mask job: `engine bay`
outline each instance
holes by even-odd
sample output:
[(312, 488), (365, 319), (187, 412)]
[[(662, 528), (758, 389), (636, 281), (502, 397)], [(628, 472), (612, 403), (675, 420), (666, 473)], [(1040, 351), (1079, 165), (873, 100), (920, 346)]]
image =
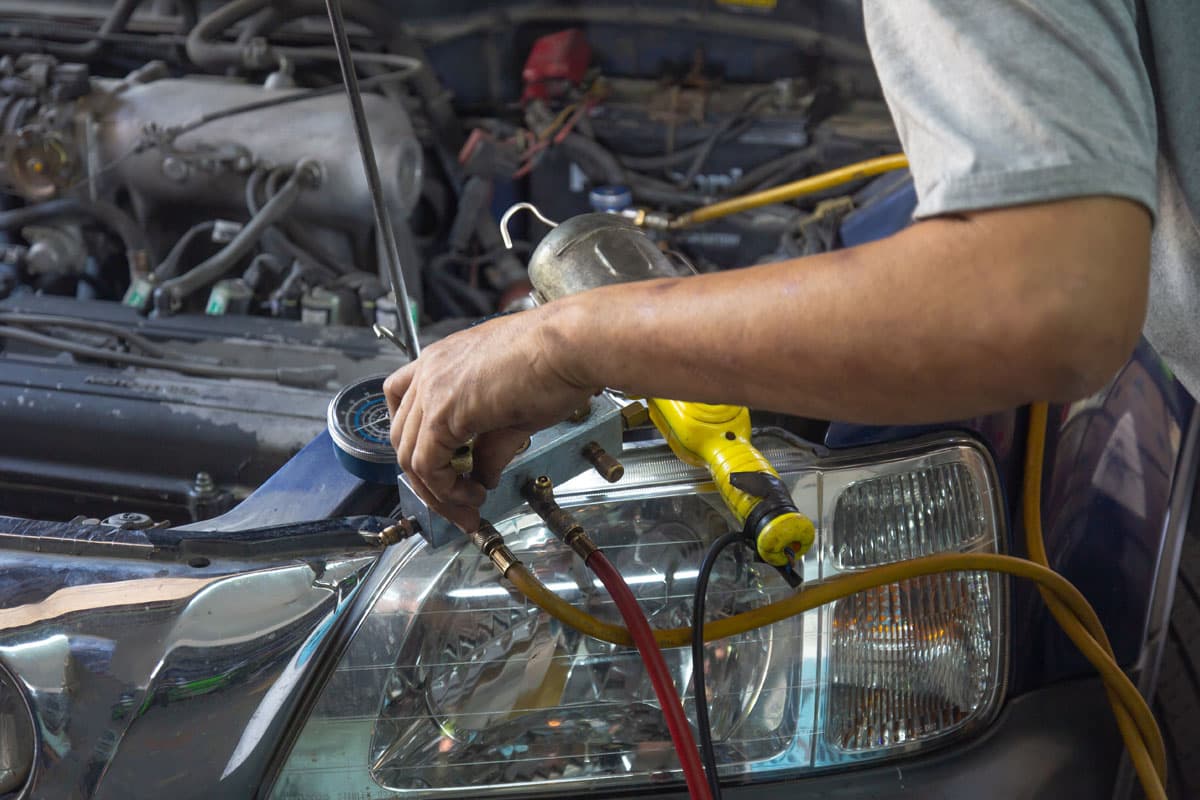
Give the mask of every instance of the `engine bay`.
[[(451, 12), (434, 3), (344, 2), (383, 191), (410, 297), (392, 294), (322, 2), (247, 0), (224, 4), (119, 0), (91, 5), (26, 3), (0, 13), (0, 188), (0, 411), (7, 419), (0, 482), (8, 513), (62, 520), (132, 508), (179, 524), (220, 513), (251, 492), (322, 429), (329, 397), (352, 380), (392, 370), (404, 357), (371, 326), (397, 330), (402, 314), (416, 321), (422, 342), (437, 340), (493, 314), (518, 311), (531, 303), (527, 258), (549, 229), (528, 214), (513, 219), (514, 247), (506, 249), (496, 220), (513, 203), (530, 202), (556, 222), (588, 211), (627, 212), (672, 219), (713, 203), (897, 150), (896, 137), (853, 16), (841, 3), (781, 3), (760, 14), (740, 4), (678, 9), (533, 3)], [(657, 247), (704, 273), (831, 249), (852, 217), (893, 174), (688, 226), (661, 225), (650, 233)]]

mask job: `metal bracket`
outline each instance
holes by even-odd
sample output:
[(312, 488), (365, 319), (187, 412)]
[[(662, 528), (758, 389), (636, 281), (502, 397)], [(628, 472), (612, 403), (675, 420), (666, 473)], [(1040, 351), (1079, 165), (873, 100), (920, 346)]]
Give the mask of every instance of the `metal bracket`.
[[(541, 476), (547, 476), (557, 485), (595, 467), (587, 454), (596, 445), (611, 453), (620, 453), (622, 444), (623, 420), (620, 407), (607, 396), (592, 397), (589, 414), (578, 422), (566, 421), (533, 435), (527, 448), (515, 457), (501, 475), (499, 486), (489, 492), (487, 500), (481, 509), (481, 517), (497, 521), (510, 516), (525, 504), (521, 489), (529, 482)], [(412, 490), (405, 475), (398, 474), (401, 513), (404, 518), (409, 518), (432, 547), (438, 547), (461, 538), (464, 534), (452, 523), (429, 508)]]

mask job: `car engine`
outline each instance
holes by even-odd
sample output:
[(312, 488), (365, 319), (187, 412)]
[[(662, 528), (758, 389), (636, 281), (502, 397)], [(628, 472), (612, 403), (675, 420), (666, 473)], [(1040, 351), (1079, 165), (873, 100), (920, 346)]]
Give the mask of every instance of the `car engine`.
[[(404, 357), (371, 328), (397, 330), (403, 314), (416, 320), (423, 342), (443, 337), (492, 314), (517, 311), (531, 302), (526, 258), (549, 229), (529, 216), (514, 220), (514, 248), (505, 248), (496, 219), (512, 203), (530, 201), (553, 221), (591, 210), (671, 215), (897, 149), (895, 134), (847, 4), (780, 3), (763, 16), (734, 3), (716, 11), (517, 3), (451, 12), (434, 3), (345, 2), (368, 120), (409, 297), (393, 296), (322, 2), (243, 0), (222, 4), (119, 0), (111, 4), (18, 3), (0, 13), (0, 414), (5, 420), (0, 486), (7, 512), (55, 520), (136, 512), (177, 523), (213, 516), (243, 498), (324, 428), (325, 405), (340, 385), (394, 369)], [(725, 217), (707, 224), (652, 232), (658, 246), (702, 273), (830, 249), (844, 224), (900, 173)]]

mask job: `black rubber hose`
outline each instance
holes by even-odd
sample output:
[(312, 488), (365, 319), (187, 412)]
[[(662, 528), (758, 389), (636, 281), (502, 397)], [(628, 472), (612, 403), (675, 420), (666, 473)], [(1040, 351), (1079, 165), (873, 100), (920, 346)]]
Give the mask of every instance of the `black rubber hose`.
[(101, 25), (96, 36), (89, 41), (77, 44), (49, 43), (42, 43), (40, 49), (63, 60), (86, 61), (95, 58), (104, 50), (108, 43), (104, 39), (109, 35), (123, 32), (134, 12), (144, 0), (117, 0), (108, 16)]
[[(669, 153), (653, 155), (630, 155), (618, 154), (617, 157), (622, 165), (630, 169), (648, 171), (661, 170), (691, 162), (709, 145), (710, 138), (686, 146)], [(754, 119), (742, 119), (728, 129), (718, 131), (717, 143), (727, 141), (741, 135), (754, 124)]]
[(693, 634), (691, 645), (693, 683), (699, 744), (706, 774), (714, 800), (720, 800), (721, 796), (706, 690), (703, 628), (705, 617), (706, 594), (709, 580), (717, 559), (722, 552), (731, 545), (746, 540), (741, 532), (733, 531), (718, 538), (707, 551), (698, 573), (693, 598), (692, 626)]
[(571, 133), (566, 136), (559, 146), (578, 163), (581, 169), (590, 177), (599, 177), (605, 184), (618, 185), (625, 183), (626, 173), (617, 159), (611, 152), (597, 142), (578, 133)]
[[(282, 220), (277, 227), (273, 226), (264, 231), (263, 237), (269, 246), (280, 251), (287, 257), (303, 266), (307, 275), (319, 275), (332, 281), (338, 276), (360, 272), (354, 266), (332, 256), (300, 225), (292, 221)], [(245, 200), (248, 211), (252, 217), (259, 214), (263, 203), (259, 202), (258, 189), (266, 176), (266, 198), (272, 197), (279, 192), (278, 178), (282, 177), (284, 170), (277, 169), (268, 176), (261, 170), (256, 170), (247, 181), (245, 192)]]
[(616, 156), (597, 141), (576, 133), (567, 135), (559, 146), (571, 157), (589, 179), (595, 183), (615, 185), (627, 184), (637, 198), (648, 202), (672, 206), (705, 205), (713, 199), (698, 192), (681, 189), (669, 183), (623, 169)]
[[(201, 19), (188, 34), (186, 48), (189, 59), (195, 64), (206, 69), (216, 70), (228, 67), (243, 67), (263, 69), (275, 66), (275, 61), (271, 49), (250, 48), (245, 41), (230, 42), (220, 41), (219, 37), (235, 24), (248, 20), (251, 30), (257, 33), (265, 33), (284, 22), (309, 16), (322, 16), (326, 13), (325, 0), (286, 0), (282, 3), (277, 0), (234, 0)], [(342, 0), (344, 15), (374, 31), (387, 31), (393, 34), (399, 30), (395, 20), (377, 5), (361, 0)], [(424, 67), (427, 62), (407, 52), (396, 52), (397, 56), (415, 61)], [(425, 68), (417, 72), (429, 72)], [(334, 55), (330, 48), (330, 58)]]
[(145, 272), (148, 267), (150, 256), (144, 232), (133, 219), (120, 208), (105, 201), (92, 201), (75, 198), (62, 198), (20, 208), (0, 212), (0, 230), (11, 230), (61, 217), (74, 217), (85, 216), (103, 224), (116, 234), (123, 242), (128, 260), (131, 276)]
[(155, 291), (155, 305), (158, 310), (169, 313), (177, 309), (182, 300), (198, 289), (220, 278), (241, 258), (247, 254), (265, 231), (281, 219), (292, 209), (304, 187), (304, 175), (307, 171), (306, 164), (298, 165), (293, 174), (276, 195), (272, 197), (223, 249), (182, 275), (163, 282)]
[(120, 326), (93, 320), (49, 314), (0, 311), (0, 325), (8, 325), (37, 328), (46, 327), (68, 328), (103, 334), (121, 339), (136, 347), (148, 356), (158, 358), (168, 358), (174, 355), (143, 336)]
[(155, 267), (152, 274), (155, 281), (161, 281), (174, 277), (177, 273), (179, 263), (187, 248), (200, 236), (210, 233), (217, 226), (217, 221), (209, 220), (192, 226), (180, 236), (165, 258)]
[(195, 65), (206, 69), (217, 70), (231, 66), (241, 66), (243, 62), (243, 53), (248, 52), (241, 44), (216, 41), (228, 28), (263, 10), (270, 4), (270, 0), (233, 0), (200, 19), (188, 35), (185, 47), (188, 57)]
[[(199, 20), (188, 35), (185, 47), (188, 57), (196, 66), (215, 71), (230, 67), (245, 67), (255, 69), (265, 69), (275, 65), (274, 58), (268, 49), (249, 48), (246, 42), (231, 42), (219, 40), (221, 36), (234, 25), (254, 17), (253, 28), (268, 27), (291, 18), (324, 14), (324, 0), (290, 4), (286, 10), (275, 0), (232, 0)], [(273, 12), (268, 16), (256, 16), (270, 8)], [(347, 9), (348, 16), (355, 16)]]
[[(444, 254), (431, 262), (428, 272), (430, 283), (447, 291), (454, 298), (453, 305), (475, 312), (478, 316), (485, 316), (494, 312), (495, 306), (493, 299), (484, 291), (455, 276), (447, 270), (446, 266), (458, 258), (453, 254)], [(463, 300), (467, 305), (463, 306), (456, 301)], [(439, 299), (444, 299), (446, 295), (439, 295)]]
[(19, 341), (59, 352), (65, 352), (91, 359), (135, 366), (161, 369), (201, 377), (239, 378), (274, 382), (289, 386), (317, 388), (322, 387), (337, 376), (337, 369), (329, 364), (307, 367), (264, 369), (207, 364), (187, 361), (177, 358), (156, 358), (95, 347), (44, 335), (17, 327), (0, 325), (0, 339)]
[(781, 183), (799, 169), (816, 163), (822, 158), (824, 148), (820, 145), (814, 144), (762, 163), (748, 171), (723, 192), (731, 197), (765, 188), (764, 183), (772, 184)]

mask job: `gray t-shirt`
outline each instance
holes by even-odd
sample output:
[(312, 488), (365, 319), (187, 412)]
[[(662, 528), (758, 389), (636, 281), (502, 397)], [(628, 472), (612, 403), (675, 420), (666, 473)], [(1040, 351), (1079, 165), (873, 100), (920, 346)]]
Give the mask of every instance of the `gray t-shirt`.
[(1200, 398), (1200, 121), (1200, 2), (1194, 0), (921, 0), (863, 0), (867, 37), (885, 94), (912, 169), (919, 200), (916, 217), (1088, 195), (1120, 196), (1139, 202), (1156, 215), (1152, 240), (1150, 305), (1144, 333), (1193, 395)]

